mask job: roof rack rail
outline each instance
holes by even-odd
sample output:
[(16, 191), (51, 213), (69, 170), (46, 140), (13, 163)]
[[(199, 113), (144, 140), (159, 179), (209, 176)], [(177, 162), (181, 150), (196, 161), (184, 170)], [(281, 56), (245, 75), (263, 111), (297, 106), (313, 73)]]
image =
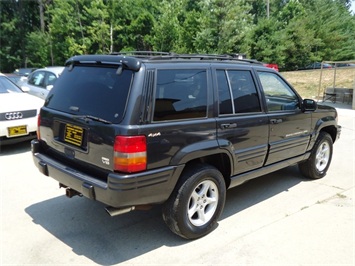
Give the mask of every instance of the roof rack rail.
[(142, 58), (149, 58), (155, 56), (169, 55), (172, 54), (168, 52), (150, 51), (121, 51), (119, 52), (114, 52), (110, 54), (113, 55), (124, 55), (137, 57)]
[(158, 60), (181, 59), (186, 59), (209, 60), (232, 61), (245, 62), (255, 64), (263, 64), (257, 60), (251, 59), (246, 59), (246, 56), (242, 54), (236, 54), (238, 53), (232, 54), (179, 54), (171, 52), (146, 51), (124, 51), (122, 52), (115, 52), (110, 54), (115, 55), (123, 55), (132, 56), (138, 58), (144, 58), (152, 60)]
[(158, 56), (150, 59), (156, 59), (154, 60), (165, 59), (189, 59), (210, 60), (231, 61), (248, 62), (246, 63), (258, 64), (262, 64), (262, 63), (254, 59), (250, 59), (242, 58), (239, 57), (234, 54), (223, 54), (219, 55), (213, 54), (175, 54), (171, 53), (170, 55), (169, 55)]

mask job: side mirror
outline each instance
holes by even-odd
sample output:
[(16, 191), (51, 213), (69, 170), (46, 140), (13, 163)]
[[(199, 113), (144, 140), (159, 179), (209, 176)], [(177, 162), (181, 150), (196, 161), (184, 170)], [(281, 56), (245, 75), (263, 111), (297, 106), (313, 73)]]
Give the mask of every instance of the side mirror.
[(47, 87), (46, 85), (46, 90), (51, 90), (53, 87), (53, 85), (48, 85)]
[(304, 99), (302, 105), (302, 110), (305, 111), (315, 111), (317, 108), (317, 102), (311, 99)]
[(28, 93), (30, 90), (27, 86), (21, 86), (22, 91)]

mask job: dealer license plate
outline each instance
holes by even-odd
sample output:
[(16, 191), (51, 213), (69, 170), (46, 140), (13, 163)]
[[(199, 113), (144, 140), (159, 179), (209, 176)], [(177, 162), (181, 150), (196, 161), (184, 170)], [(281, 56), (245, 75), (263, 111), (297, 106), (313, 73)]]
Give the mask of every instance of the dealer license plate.
[(27, 135), (27, 127), (26, 125), (22, 125), (22, 126), (9, 127), (7, 128), (9, 137), (13, 137), (23, 135)]
[(78, 146), (82, 146), (84, 133), (84, 129), (78, 126), (69, 124), (66, 124), (65, 128), (64, 137), (64, 141), (71, 144)]

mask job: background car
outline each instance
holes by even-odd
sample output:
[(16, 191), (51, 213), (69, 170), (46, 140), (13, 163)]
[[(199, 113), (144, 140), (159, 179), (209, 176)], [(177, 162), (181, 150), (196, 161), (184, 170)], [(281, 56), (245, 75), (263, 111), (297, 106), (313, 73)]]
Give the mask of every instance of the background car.
[(24, 92), (4, 75), (0, 73), (0, 146), (3, 145), (10, 144), (27, 140), (32, 139), (36, 137), (37, 123), (37, 119), (40, 109), (43, 105), (44, 101), (38, 98)]
[(17, 69), (12, 73), (17, 75), (20, 76), (24, 76), (26, 77), (35, 70), (37, 69), (35, 68), (21, 68)]
[(263, 65), (269, 68), (271, 68), (275, 70), (275, 71), (279, 71), (278, 64), (270, 63), (263, 63)]
[(335, 66), (338, 67), (355, 67), (355, 64), (353, 63), (336, 63)]
[(28, 89), (28, 93), (43, 99), (45, 99), (49, 91), (53, 86), (56, 81), (57, 80), (64, 69), (64, 67), (48, 67), (46, 68), (38, 69), (33, 72), (29, 75), (25, 84), (20, 87), (27, 89)]
[[(322, 63), (320, 62), (315, 62), (311, 64), (306, 66), (305, 69), (321, 69), (322, 67)], [(323, 69), (328, 68), (332, 68), (332, 65), (327, 63), (323, 63)]]
[(7, 74), (3, 74), (9, 79), (17, 85), (21, 87), (22, 86), (26, 83), (27, 77), (11, 73), (5, 73)]

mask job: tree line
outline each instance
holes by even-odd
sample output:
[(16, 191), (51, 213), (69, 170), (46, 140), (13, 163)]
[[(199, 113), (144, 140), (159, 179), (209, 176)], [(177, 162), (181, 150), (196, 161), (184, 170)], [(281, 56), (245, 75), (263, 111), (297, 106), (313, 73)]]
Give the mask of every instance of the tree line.
[(83, 54), (107, 54), (119, 51), (162, 51), (166, 52), (220, 54), (242, 53), (253, 59), (270, 63), (277, 63), (281, 69), (288, 70), (298, 69), (312, 62), (326, 60), (348, 60), (355, 59), (355, 15), (349, 11), (351, 0), (0, 0), (0, 72), (10, 72), (19, 67), (41, 67), (53, 65), (63, 65), (66, 59), (74, 55)]

